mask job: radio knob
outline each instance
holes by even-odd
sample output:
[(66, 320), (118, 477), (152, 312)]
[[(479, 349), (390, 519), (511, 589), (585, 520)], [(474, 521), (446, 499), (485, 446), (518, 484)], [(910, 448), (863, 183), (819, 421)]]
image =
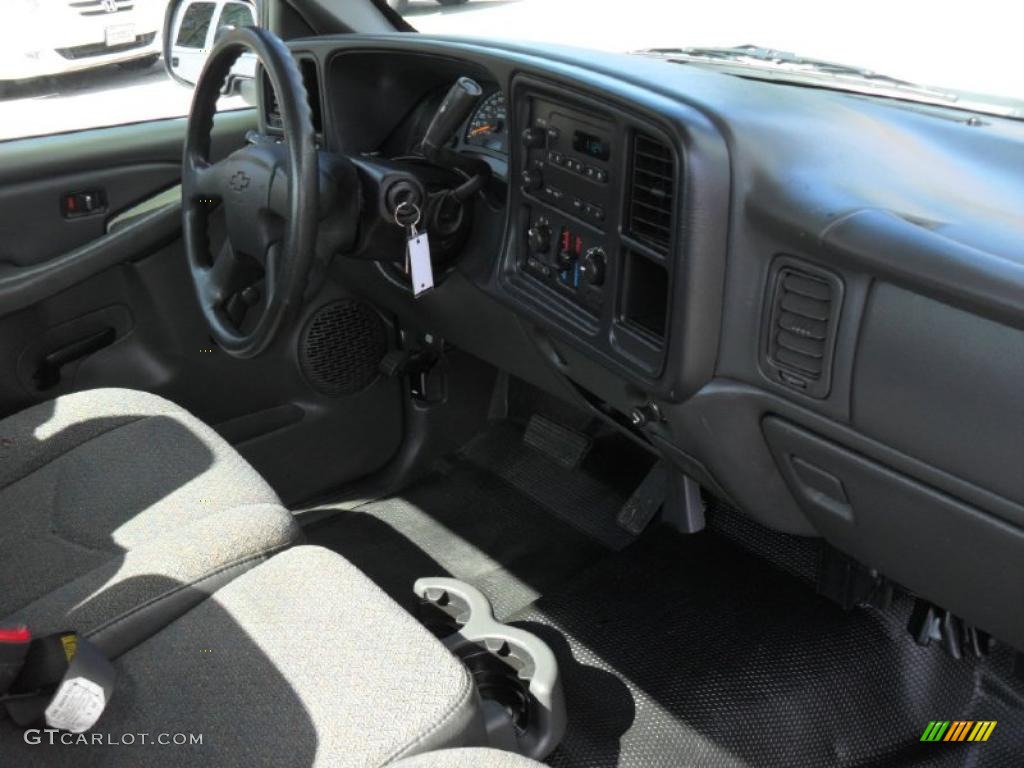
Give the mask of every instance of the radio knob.
[(550, 251), (551, 245), (552, 233), (550, 227), (545, 224), (539, 223), (528, 229), (528, 242), (530, 250), (535, 253), (542, 254), (546, 254)]
[(581, 267), (581, 275), (586, 283), (593, 287), (601, 287), (604, 283), (606, 278), (607, 264), (607, 256), (601, 247), (595, 247), (588, 250), (585, 255)]
[(522, 171), (521, 178), (525, 189), (533, 191), (538, 190), (542, 187), (544, 182), (543, 175), (540, 169), (532, 168), (534, 169), (527, 169)]
[(532, 127), (524, 130), (521, 136), (521, 140), (524, 147), (528, 149), (534, 149), (543, 147), (546, 142), (547, 133), (543, 128)]

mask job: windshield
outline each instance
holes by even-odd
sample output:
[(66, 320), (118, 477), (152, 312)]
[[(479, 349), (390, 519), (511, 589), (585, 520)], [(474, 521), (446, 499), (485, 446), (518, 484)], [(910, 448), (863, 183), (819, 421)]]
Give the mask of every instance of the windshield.
[[(972, 95), (969, 104), (983, 108), (986, 101), (1024, 107), (1024, 1), (976, 0), (969, 2), (942, 0), (861, 0), (855, 4), (821, 0), (719, 0), (709, 3), (688, 3), (683, 0), (399, 0), (388, 0), (416, 30), (428, 33), (485, 36), (547, 42), (622, 52), (656, 48), (726, 48), (749, 45), (866, 69), (912, 83)], [(835, 87), (851, 88), (850, 78), (836, 76)], [(686, 63), (714, 67), (716, 62), (691, 62)]]

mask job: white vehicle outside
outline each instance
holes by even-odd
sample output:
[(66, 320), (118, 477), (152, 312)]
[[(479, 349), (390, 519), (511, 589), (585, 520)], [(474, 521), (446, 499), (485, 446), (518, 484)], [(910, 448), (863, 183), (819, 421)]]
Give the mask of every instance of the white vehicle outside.
[[(221, 37), (233, 28), (256, 25), (254, 4), (241, 0), (194, 0), (183, 5), (178, 12), (174, 21), (170, 62), (170, 68), (176, 76), (190, 83), (197, 82), (210, 51)], [(243, 54), (232, 69), (232, 75), (254, 78), (257, 60), (253, 54)]]
[(0, 27), (0, 82), (55, 75), (114, 64), (129, 68), (145, 68), (155, 63), (159, 57), (165, 0), (2, 0), (3, 18)]

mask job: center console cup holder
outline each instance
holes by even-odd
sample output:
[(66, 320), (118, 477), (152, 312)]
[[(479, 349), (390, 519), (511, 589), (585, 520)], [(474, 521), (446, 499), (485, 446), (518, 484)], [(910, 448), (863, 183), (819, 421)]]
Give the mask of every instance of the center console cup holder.
[(518, 753), (536, 760), (542, 760), (552, 752), (564, 735), (566, 724), (565, 702), (556, 658), (547, 644), (531, 633), (497, 622), (488, 598), (474, 587), (458, 580), (447, 578), (421, 578), (414, 585), (414, 590), (421, 601), (421, 619), (470, 670), (483, 703), (485, 722), (490, 746)]

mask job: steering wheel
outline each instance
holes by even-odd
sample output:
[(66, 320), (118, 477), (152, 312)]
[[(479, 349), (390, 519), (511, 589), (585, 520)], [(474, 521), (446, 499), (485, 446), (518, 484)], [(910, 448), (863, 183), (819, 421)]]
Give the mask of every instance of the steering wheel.
[[(284, 42), (268, 31), (245, 26), (229, 32), (215, 46), (195, 88), (184, 149), (182, 177), (182, 204), (184, 247), (201, 309), (216, 342), (230, 355), (240, 358), (254, 357), (269, 346), (301, 299), (313, 264), (318, 224), (318, 159), (311, 111), (299, 67)], [(241, 148), (217, 163), (210, 161), (211, 132), (221, 87), (235, 62), (246, 50), (253, 51), (269, 78), (278, 100), (285, 136), (283, 143), (263, 142)], [(219, 201), (224, 213), (227, 242), (215, 259), (211, 252), (208, 230), (211, 212)], [(260, 308), (257, 320), (248, 316), (247, 308)], [(255, 288), (262, 276), (262, 290)]]

